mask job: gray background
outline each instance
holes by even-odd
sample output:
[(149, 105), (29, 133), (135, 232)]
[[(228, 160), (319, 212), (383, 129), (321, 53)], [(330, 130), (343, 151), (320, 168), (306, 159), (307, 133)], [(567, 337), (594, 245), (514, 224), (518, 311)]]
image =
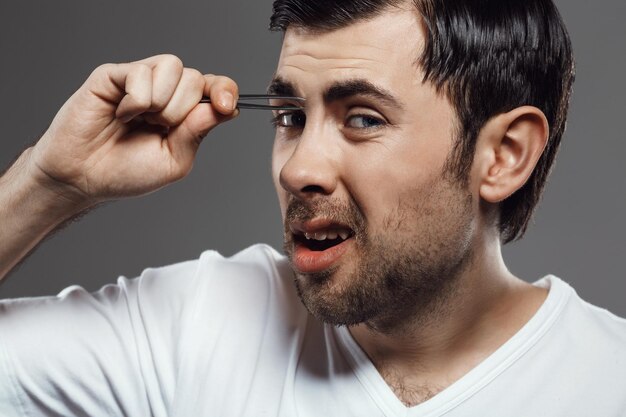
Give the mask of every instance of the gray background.
[[(1, 1), (0, 6), (0, 166), (5, 167), (20, 151), (42, 134), (58, 109), (96, 66), (103, 63), (137, 60), (158, 53), (173, 53), (182, 58), (186, 65), (207, 72), (227, 74), (238, 81), (243, 92), (263, 92), (272, 75), (280, 47), (280, 35), (266, 32), (271, 6), (271, 0), (247, 0), (175, 2), (149, 1), (140, 2), (32, 1)], [(234, 123), (218, 128), (205, 140), (190, 178), (146, 197), (107, 204), (44, 243), (0, 288), (0, 298), (54, 294), (67, 285), (79, 283), (92, 291), (116, 279), (118, 275), (134, 276), (147, 266), (157, 266), (197, 257), (204, 249), (213, 248), (228, 255), (258, 241), (281, 247), (281, 220), (270, 177), (270, 161), (273, 133), (267, 113), (246, 112)], [(560, 0), (556, 1), (570, 30), (578, 62), (577, 80), (564, 145), (534, 223), (523, 241), (506, 247), (505, 256), (512, 271), (530, 281), (553, 272), (572, 284), (584, 298), (626, 317), (626, 275), (621, 265), (626, 253), (624, 238), (626, 230), (625, 138), (626, 96), (625, 24), (626, 4), (621, 0)]]

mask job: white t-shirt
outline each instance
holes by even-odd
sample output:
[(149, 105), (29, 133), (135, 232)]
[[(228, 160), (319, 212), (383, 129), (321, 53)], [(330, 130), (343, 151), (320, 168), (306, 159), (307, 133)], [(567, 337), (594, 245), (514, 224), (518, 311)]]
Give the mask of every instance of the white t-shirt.
[(266, 245), (256, 245), (226, 260), (215, 252), (206, 252), (197, 260), (145, 271), (138, 279), (121, 279), (91, 295), (79, 287), (70, 287), (55, 297), (0, 301), (0, 416), (168, 416), (175, 417), (216, 416), (284, 416), (288, 417), (353, 416), (539, 417), (597, 417), (626, 416), (626, 321), (581, 300), (572, 288), (556, 277), (548, 276), (535, 284), (550, 288), (548, 298), (532, 319), (509, 341), (457, 382), (422, 404), (408, 409), (398, 400), (347, 330), (322, 324), (307, 313), (296, 295), (291, 271), (284, 257)]

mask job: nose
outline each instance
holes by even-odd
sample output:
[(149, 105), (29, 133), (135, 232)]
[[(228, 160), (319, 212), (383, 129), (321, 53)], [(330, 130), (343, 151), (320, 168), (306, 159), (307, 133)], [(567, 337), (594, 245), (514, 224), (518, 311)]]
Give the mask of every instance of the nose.
[(279, 179), (282, 188), (297, 198), (302, 199), (313, 198), (320, 195), (331, 196), (337, 187), (338, 180), (337, 161), (340, 153), (332, 138), (321, 130), (314, 130), (305, 128), (293, 150), (280, 172)]

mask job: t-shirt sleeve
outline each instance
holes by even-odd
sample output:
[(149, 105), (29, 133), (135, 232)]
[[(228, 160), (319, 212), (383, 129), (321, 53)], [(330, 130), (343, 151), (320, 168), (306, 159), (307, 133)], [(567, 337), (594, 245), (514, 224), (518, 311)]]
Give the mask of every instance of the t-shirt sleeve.
[(119, 415), (140, 416), (144, 415), (165, 416), (172, 398), (176, 378), (175, 353), (180, 323), (194, 300), (194, 280), (197, 268), (197, 260), (161, 268), (145, 270), (140, 277), (133, 279), (120, 278), (116, 285), (109, 285), (92, 294), (79, 287), (70, 287), (54, 297), (31, 298), (0, 301), (0, 415), (5, 417), (20, 416), (108, 416)]

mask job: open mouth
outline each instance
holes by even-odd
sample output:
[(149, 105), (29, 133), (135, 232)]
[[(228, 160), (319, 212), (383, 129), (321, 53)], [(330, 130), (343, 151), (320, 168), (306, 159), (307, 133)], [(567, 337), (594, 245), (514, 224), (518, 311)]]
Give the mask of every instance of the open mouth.
[(334, 229), (322, 230), (314, 232), (310, 232), (294, 231), (294, 241), (305, 247), (311, 251), (319, 252), (324, 251), (338, 245), (351, 238), (354, 234), (353, 230), (346, 228), (338, 228)]
[(355, 235), (354, 231), (347, 226), (334, 222), (329, 219), (318, 218), (302, 222), (293, 221), (289, 226), (291, 230), (294, 247), (292, 255), (292, 262), (295, 270), (302, 274), (312, 274), (328, 270), (339, 265), (343, 256), (351, 249), (350, 243)]

